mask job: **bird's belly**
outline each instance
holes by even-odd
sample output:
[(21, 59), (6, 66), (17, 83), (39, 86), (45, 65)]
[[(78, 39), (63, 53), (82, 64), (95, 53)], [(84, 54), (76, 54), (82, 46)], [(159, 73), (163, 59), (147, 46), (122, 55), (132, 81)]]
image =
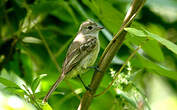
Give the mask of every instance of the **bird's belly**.
[(80, 63), (80, 64), (82, 67), (82, 68), (86, 69), (94, 64), (96, 60), (98, 54), (96, 50), (95, 50), (92, 52), (83, 59)]
[(79, 74), (80, 74), (84, 73), (88, 71), (88, 67), (93, 66), (93, 65), (95, 62), (97, 58), (99, 51), (99, 47), (96, 47), (95, 50), (94, 50), (84, 58), (83, 58), (79, 64), (68, 73), (67, 78), (71, 78), (77, 76)]

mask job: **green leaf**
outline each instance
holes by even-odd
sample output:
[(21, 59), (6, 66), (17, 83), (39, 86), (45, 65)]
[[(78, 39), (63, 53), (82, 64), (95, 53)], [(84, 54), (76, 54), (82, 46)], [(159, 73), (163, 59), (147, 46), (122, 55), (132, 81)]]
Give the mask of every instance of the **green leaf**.
[(26, 0), (13, 0), (19, 5), (17, 6), (24, 7), (25, 1)]
[(21, 40), (25, 43), (27, 43), (40, 44), (41, 42), (41, 40), (37, 38), (29, 36), (27, 37), (25, 37)]
[(147, 36), (146, 33), (140, 30), (138, 30), (134, 28), (125, 28), (125, 30), (131, 33), (132, 33), (134, 34), (129, 34), (125, 37), (127, 38), (125, 42), (126, 45), (129, 45), (126, 43), (137, 45), (141, 45), (144, 41), (143, 47), (142, 45), (142, 49), (143, 49), (145, 54), (146, 54), (155, 60), (159, 62), (163, 62), (164, 60), (164, 56), (160, 46), (158, 42), (159, 41), (157, 41), (153, 39), (151, 39), (147, 40)]
[(35, 25), (41, 21), (42, 21), (44, 15), (40, 14), (36, 15), (32, 15), (34, 14), (30, 11), (29, 10), (25, 18), (24, 19), (24, 20), (21, 27), (22, 32), (26, 33), (27, 32), (31, 30)]
[(84, 9), (83, 8), (81, 4), (78, 4), (80, 3), (76, 0), (70, 0), (71, 4), (73, 7), (73, 9), (74, 7), (76, 11), (77, 10), (84, 18), (88, 18), (88, 16)]
[(43, 104), (42, 105), (42, 109), (45, 110), (53, 110), (51, 106), (46, 102)]
[(20, 56), (22, 64), (23, 65), (18, 65), (22, 67), (19, 68), (22, 68), (23, 71), (20, 72), (23, 72), (24, 76), (24, 78), (22, 79), (24, 79), (26, 83), (31, 84), (33, 77), (33, 69), (32, 60), (29, 55), (25, 53), (21, 53)]
[(132, 65), (134, 65), (134, 66), (142, 68), (143, 67), (147, 69), (149, 71), (151, 71), (151, 73), (155, 73), (160, 75), (163, 76), (176, 80), (177, 80), (177, 72), (169, 69), (169, 68), (164, 67), (163, 65), (157, 64), (153, 62), (147, 58), (141, 55), (137, 55), (139, 56), (137, 58), (133, 60)]
[(18, 95), (19, 96), (24, 97), (25, 93), (26, 94), (24, 90), (12, 87), (8, 88), (10, 87), (6, 87), (5, 90), (10, 91), (10, 92)]
[(124, 28), (124, 30), (126, 30), (128, 32), (140, 37), (147, 37), (147, 34), (141, 30), (138, 30), (134, 28)]
[(156, 40), (166, 47), (170, 50), (176, 54), (177, 54), (177, 45), (176, 45), (170, 41), (163, 38), (155, 34), (151, 33), (147, 31), (146, 31), (149, 37), (150, 37)]
[[(133, 28), (125, 28), (126, 32), (127, 30), (128, 32), (133, 34), (137, 36), (146, 36), (152, 38), (157, 41), (163, 45), (176, 54), (177, 54), (177, 45), (176, 45), (170, 41), (163, 38), (155, 34), (151, 33), (148, 31), (144, 29), (145, 32), (144, 32), (141, 30), (140, 30)], [(138, 34), (139, 33), (141, 34)]]
[(46, 76), (47, 76), (47, 74), (43, 74), (41, 75), (34, 80), (31, 85), (31, 90), (32, 88), (33, 93), (35, 93), (35, 91), (39, 85), (40, 81)]
[(116, 33), (117, 31), (120, 27), (122, 23), (123, 19), (123, 14), (117, 10), (117, 9), (112, 6), (112, 4), (107, 1), (97, 0), (96, 1), (92, 0), (93, 1), (87, 0), (83, 0), (84, 4), (89, 7), (92, 11), (99, 19), (100, 20), (101, 20), (105, 27), (113, 33)]
[(61, 5), (58, 4), (61, 4), (57, 1), (49, 1), (45, 2), (47, 1), (39, 3), (38, 3), (30, 6), (32, 10), (33, 13), (37, 15), (37, 14), (44, 13), (49, 13), (49, 12), (54, 10)]
[[(18, 88), (23, 88), (23, 85), (26, 85), (25, 81), (16, 74), (13, 72), (7, 72), (6, 69), (3, 69), (1, 72), (1, 78), (5, 79), (11, 82), (13, 83), (11, 84), (14, 84), (18, 86)], [(12, 86), (8, 86), (6, 87), (10, 87)], [(16, 86), (15, 85), (15, 87), (16, 87)]]
[(76, 18), (75, 14), (72, 9), (69, 5), (68, 2), (62, 1), (46, 1), (36, 4), (31, 5), (31, 8), (34, 15), (45, 14), (53, 14), (51, 15), (55, 16), (61, 20), (67, 22), (72, 22), (74, 21), (77, 26), (78, 24), (78, 22)]
[(4, 86), (11, 87), (19, 88), (19, 86), (15, 83), (2, 77), (0, 77), (0, 83), (4, 85)]
[(151, 61), (143, 56), (140, 56), (139, 54), (138, 59), (141, 63), (141, 66), (145, 67), (147, 69), (152, 71), (152, 72), (160, 75), (165, 76), (169, 78), (177, 80), (177, 72), (171, 70), (159, 64), (156, 64)]
[[(44, 92), (39, 92), (35, 93), (35, 97), (39, 99), (39, 98), (43, 98), (47, 93), (48, 91)], [(64, 92), (59, 92), (55, 91), (51, 94), (54, 95), (59, 94), (64, 95)]]
[[(150, 60), (142, 55), (138, 54), (138, 58), (137, 56), (136, 58), (132, 60), (132, 65), (139, 68), (144, 68), (148, 70), (149, 71), (151, 71), (151, 73), (155, 73), (160, 75), (165, 76), (169, 78), (177, 80), (177, 72), (170, 69), (160, 64), (155, 63)], [(134, 50), (133, 47), (129, 46), (131, 45), (126, 45), (131, 49)]]
[(119, 93), (116, 94), (120, 97), (117, 98), (122, 97), (123, 98), (128, 102), (135, 108), (137, 108), (136, 102), (129, 96), (122, 91), (119, 90)]
[(148, 40), (147, 42), (143, 44), (142, 48), (146, 54), (153, 58), (155, 60), (161, 62), (163, 62), (165, 58), (164, 57), (163, 53), (160, 46), (158, 42), (154, 40)]

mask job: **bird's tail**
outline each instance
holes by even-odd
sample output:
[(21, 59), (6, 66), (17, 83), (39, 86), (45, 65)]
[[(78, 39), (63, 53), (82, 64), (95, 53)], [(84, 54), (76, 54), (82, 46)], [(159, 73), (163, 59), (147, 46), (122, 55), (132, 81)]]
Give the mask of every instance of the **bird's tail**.
[(57, 80), (52, 86), (45, 97), (44, 96), (43, 102), (47, 102), (48, 98), (49, 98), (53, 91), (55, 91), (56, 87), (57, 89), (58, 83), (59, 85), (64, 78), (65, 78), (65, 74), (61, 74)]

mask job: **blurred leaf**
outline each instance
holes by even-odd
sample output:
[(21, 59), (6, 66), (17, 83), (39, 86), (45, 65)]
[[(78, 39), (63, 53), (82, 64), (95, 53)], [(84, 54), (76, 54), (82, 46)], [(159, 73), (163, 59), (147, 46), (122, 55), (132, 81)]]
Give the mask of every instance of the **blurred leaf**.
[[(160, 64), (157, 64), (153, 62), (147, 58), (142, 55), (141, 56), (141, 51), (136, 58), (132, 60), (132, 65), (139, 68), (144, 68), (148, 70), (148, 71), (152, 71), (152, 72), (160, 75), (165, 76), (169, 78), (177, 80), (177, 72), (170, 69)], [(134, 48), (129, 45), (127, 45), (130, 49), (134, 50)]]
[(140, 37), (147, 37), (147, 33), (146, 35), (142, 30), (138, 30), (134, 28), (124, 28), (124, 30), (128, 31), (128, 32)]
[(12, 81), (6, 79), (2, 77), (0, 77), (0, 83), (8, 87), (12, 87), (19, 88), (19, 86), (17, 84)]
[(18, 85), (18, 87), (22, 88), (24, 84), (25, 85), (26, 85), (25, 81), (16, 74), (14, 72), (10, 72), (8, 73), (4, 68), (1, 72), (1, 77), (5, 79), (9, 80), (17, 85)]
[[(176, 45), (168, 40), (165, 39), (155, 34), (151, 33), (146, 30), (145, 30), (144, 34), (143, 31), (135, 29), (136, 28), (127, 28), (124, 30), (128, 31), (128, 32), (138, 36), (138, 33), (136, 32), (141, 32), (142, 33), (148, 37), (153, 38), (153, 39), (158, 41), (160, 43), (165, 46), (169, 49), (176, 54), (177, 54), (177, 45)], [(142, 35), (141, 33), (140, 35)]]
[(127, 38), (125, 42), (126, 46), (128, 42), (129, 43), (130, 43), (134, 45), (141, 45), (143, 42), (143, 44), (142, 48), (145, 54), (149, 56), (155, 60), (159, 62), (163, 62), (164, 61), (164, 57), (163, 53), (159, 44), (156, 40), (152, 39), (147, 40), (148, 38), (148, 37), (142, 30), (138, 30), (134, 28), (125, 28), (125, 30), (129, 32), (133, 33), (135, 34), (129, 34), (125, 37)]
[(152, 71), (157, 74), (168, 77), (172, 79), (173, 79), (177, 80), (177, 72), (171, 70), (159, 64), (156, 64), (151, 61), (143, 56), (140, 56), (139, 54), (138, 59), (141, 63), (141, 65), (147, 69)]
[(165, 22), (175, 22), (177, 20), (177, 16), (176, 12), (177, 10), (176, 5), (177, 7), (177, 1), (175, 0), (149, 0), (147, 3), (147, 5), (150, 9), (152, 11), (157, 15), (161, 17)]
[(164, 56), (160, 46), (158, 42), (154, 40), (149, 40), (145, 43), (144, 43), (142, 47), (146, 54), (150, 56), (157, 61), (162, 62), (164, 61)]
[(78, 21), (76, 17), (74, 12), (68, 3), (69, 2), (63, 2), (62, 6), (64, 7), (71, 16), (76, 26), (80, 25), (78, 23)]
[(53, 110), (50, 105), (46, 102), (43, 104), (39, 104), (42, 105), (42, 110)]
[(176, 54), (177, 54), (177, 45), (176, 45), (170, 41), (163, 38), (155, 34), (151, 33), (147, 31), (146, 31), (149, 37), (150, 37), (156, 40), (166, 47), (170, 50)]
[(63, 46), (59, 48), (58, 53), (57, 51), (55, 55), (56, 57), (61, 55), (62, 53), (63, 55), (63, 52), (69, 45), (72, 41), (73, 39), (73, 37), (71, 38), (63, 45), (61, 45)]
[(37, 15), (42, 13), (43, 14), (47, 14), (49, 13), (55, 16), (61, 20), (67, 22), (72, 22), (74, 21), (77, 26), (78, 24), (78, 22), (74, 12), (73, 11), (69, 5), (68, 2), (62, 1), (58, 1), (59, 0), (55, 1), (47, 1), (43, 2), (33, 5), (31, 5), (31, 7), (33, 14)]
[(33, 37), (24, 37), (22, 41), (25, 43), (29, 43), (40, 44), (41, 42), (41, 40), (37, 38)]
[[(39, 98), (43, 98), (47, 93), (48, 91), (44, 92), (39, 92), (35, 93), (35, 97), (39, 99)], [(58, 95), (56, 94), (64, 95), (64, 93), (63, 92), (59, 92), (55, 91), (51, 94), (54, 95)]]
[(70, 1), (72, 5), (84, 18), (88, 18), (88, 16), (84, 9), (82, 8), (81, 4), (78, 4), (80, 3), (76, 0), (70, 0)]
[(10, 92), (15, 94), (21, 97), (25, 97), (24, 96), (26, 93), (24, 90), (12, 87), (7, 87), (5, 88), (7, 91), (11, 91)]
[(120, 28), (123, 18), (123, 14), (121, 13), (117, 10), (107, 1), (102, 2), (102, 0), (93, 1), (87, 0), (83, 0), (84, 4), (88, 6), (97, 17), (101, 20), (105, 27), (113, 33), (116, 33), (119, 28)]
[(24, 80), (29, 84), (31, 84), (33, 77), (33, 67), (31, 58), (29, 57), (30, 56), (24, 53), (22, 53), (20, 54), (21, 60), (22, 65), (18, 65), (20, 66), (20, 71), (24, 76)]
[(47, 76), (47, 74), (43, 74), (41, 75), (34, 80), (31, 85), (31, 90), (32, 88), (33, 93), (35, 93), (35, 91), (39, 85), (41, 80), (46, 76)]
[(26, 0), (14, 0), (20, 7), (24, 7), (25, 1)]
[(40, 14), (41, 15), (32, 15), (34, 14), (30, 11), (32, 10), (29, 10), (25, 18), (21, 27), (21, 31), (25, 33), (31, 30), (35, 25), (41, 21), (42, 21), (44, 15)]
[(44, 1), (46, 2), (42, 2), (40, 3), (34, 4), (30, 6), (32, 10), (33, 14), (37, 15), (43, 13), (48, 13), (54, 10), (58, 7), (59, 7), (61, 2), (55, 1)]
[(122, 91), (118, 89), (115, 90), (118, 91), (117, 94), (117, 98), (120, 98), (121, 97), (131, 104), (134, 108), (137, 108), (137, 104), (135, 100), (132, 99), (132, 98)]

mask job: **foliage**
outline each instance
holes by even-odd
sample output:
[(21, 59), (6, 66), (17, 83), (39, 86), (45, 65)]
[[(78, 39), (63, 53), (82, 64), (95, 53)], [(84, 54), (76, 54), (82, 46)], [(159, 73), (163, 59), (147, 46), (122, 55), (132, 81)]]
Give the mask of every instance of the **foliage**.
[[(117, 32), (122, 24), (127, 8), (130, 4), (130, 0), (75, 0), (53, 0), (1, 0), (0, 3), (0, 83), (1, 85), (0, 90), (3, 94), (6, 92), (11, 95), (16, 95), (23, 99), (28, 103), (32, 104), (37, 109), (49, 109), (60, 110), (77, 109), (81, 98), (85, 90), (80, 81), (76, 78), (65, 80), (57, 89), (50, 98), (48, 103), (43, 104), (41, 101), (44, 96), (55, 81), (60, 73), (67, 49), (69, 45), (76, 35), (80, 24), (86, 19), (90, 18), (106, 28), (100, 33), (99, 37), (101, 44), (101, 48), (98, 59), (100, 59), (100, 57), (108, 43)], [(113, 87), (106, 93), (94, 99), (90, 108), (92, 110), (102, 110), (106, 109), (119, 110), (126, 109), (131, 110), (152, 109), (156, 108), (152, 105), (157, 103), (153, 100), (152, 82), (157, 79), (160, 79), (159, 84), (168, 85), (168, 88), (164, 86), (164, 90), (169, 89), (171, 91), (169, 96), (174, 98), (174, 102), (176, 105), (172, 108), (167, 108), (170, 110), (177, 109), (177, 96), (176, 98), (177, 84), (176, 82), (177, 78), (177, 24), (176, 8), (177, 2), (174, 0), (148, 0), (140, 13), (135, 20), (130, 28), (124, 28), (128, 33), (125, 41), (120, 50), (114, 58), (109, 68), (112, 71), (107, 71), (97, 93), (102, 92), (107, 87), (114, 77), (114, 74), (138, 46), (142, 44), (142, 48), (138, 50), (137, 54), (130, 60), (127, 66), (118, 77), (115, 82)], [(89, 84), (93, 74), (93, 69), (81, 76), (84, 81), (87, 85)], [(164, 10), (164, 8), (169, 10)]]

